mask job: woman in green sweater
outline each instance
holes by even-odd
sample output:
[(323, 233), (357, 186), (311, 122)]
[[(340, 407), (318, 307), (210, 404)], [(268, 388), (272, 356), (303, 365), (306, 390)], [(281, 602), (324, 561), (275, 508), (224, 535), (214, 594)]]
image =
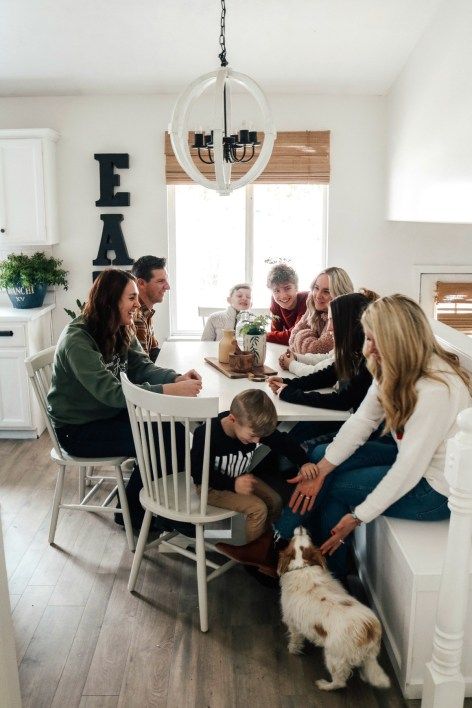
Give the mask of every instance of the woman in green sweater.
[[(131, 273), (115, 269), (107, 269), (100, 274), (92, 286), (82, 315), (72, 321), (63, 331), (58, 342), (53, 365), (51, 388), (48, 395), (48, 408), (61, 446), (68, 453), (82, 457), (119, 456), (135, 457), (135, 452), (131, 428), (120, 380), (120, 372), (125, 371), (132, 382), (153, 392), (184, 396), (197, 396), (201, 388), (201, 377), (194, 369), (180, 376), (173, 370), (159, 367), (152, 363), (134, 335), (133, 314), (139, 307), (136, 280)], [(139, 471), (135, 468), (127, 488), (127, 492), (133, 524), (139, 528), (143, 513), (139, 503), (139, 490), (141, 486)]]

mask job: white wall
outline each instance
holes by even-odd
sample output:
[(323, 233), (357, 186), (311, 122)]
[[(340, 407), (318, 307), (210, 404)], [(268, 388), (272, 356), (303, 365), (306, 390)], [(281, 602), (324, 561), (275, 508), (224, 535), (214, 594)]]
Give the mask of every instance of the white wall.
[(433, 21), (416, 47), (390, 93), (389, 102), (388, 216), (392, 219), (415, 221), (472, 223), (472, 3), (468, 0), (449, 0), (442, 4)]
[[(50, 127), (59, 131), (61, 138), (58, 144), (59, 214), (61, 241), (53, 250), (70, 272), (70, 290), (57, 292), (57, 308), (54, 316), (56, 336), (67, 321), (63, 306), (72, 306), (76, 297), (84, 298), (91, 283), (92, 260), (96, 257), (101, 235), (100, 213), (116, 211), (124, 214), (123, 231), (130, 255), (135, 258), (145, 253), (167, 254), (166, 192), (164, 177), (163, 139), (175, 99), (171, 96), (108, 96), (92, 97), (0, 98), (0, 128)], [(392, 224), (385, 221), (385, 195), (386, 99), (381, 97), (357, 97), (269, 95), (277, 127), (281, 130), (330, 129), (332, 137), (332, 179), (330, 189), (328, 264), (344, 266), (351, 274), (356, 285), (367, 285), (383, 294), (399, 291), (414, 294), (411, 275), (413, 264), (429, 262), (450, 263), (459, 260), (472, 262), (472, 254), (464, 227), (427, 227), (408, 224)], [(119, 171), (122, 189), (131, 193), (131, 207), (101, 209), (94, 206), (99, 194), (99, 169), (92, 155), (97, 152), (129, 152), (131, 169)], [(161, 341), (168, 333), (168, 310), (164, 304), (158, 307), (157, 329)]]

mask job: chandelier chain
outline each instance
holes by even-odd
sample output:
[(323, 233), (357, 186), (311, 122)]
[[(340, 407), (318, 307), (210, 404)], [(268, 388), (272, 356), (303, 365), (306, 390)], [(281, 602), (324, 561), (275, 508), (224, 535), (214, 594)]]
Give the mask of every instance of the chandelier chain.
[(220, 31), (219, 41), (221, 52), (218, 56), (221, 62), (221, 66), (224, 67), (228, 65), (228, 62), (226, 58), (225, 32), (225, 21), (226, 11), (225, 0), (221, 0), (221, 8)]

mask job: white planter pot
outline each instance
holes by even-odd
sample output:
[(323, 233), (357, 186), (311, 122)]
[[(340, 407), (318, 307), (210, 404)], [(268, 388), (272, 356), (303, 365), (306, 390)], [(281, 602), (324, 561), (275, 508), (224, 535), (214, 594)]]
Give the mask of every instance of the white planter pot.
[(266, 333), (258, 335), (243, 334), (243, 343), (244, 351), (254, 353), (254, 366), (263, 366), (264, 364), (266, 352)]

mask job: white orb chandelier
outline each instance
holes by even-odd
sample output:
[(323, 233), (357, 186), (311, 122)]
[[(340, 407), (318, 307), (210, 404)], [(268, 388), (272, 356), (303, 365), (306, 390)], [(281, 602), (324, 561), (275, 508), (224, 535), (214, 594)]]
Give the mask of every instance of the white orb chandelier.
[[(225, 0), (221, 0), (221, 31), (219, 40), (221, 49), (219, 56), (222, 68), (199, 77), (186, 88), (177, 100), (169, 127), (169, 132), (174, 153), (181, 167), (193, 181), (207, 188), (218, 191), (220, 195), (228, 195), (233, 191), (254, 181), (262, 172), (270, 159), (276, 135), (269, 105), (265, 96), (258, 84), (248, 76), (234, 71), (229, 67), (226, 58), (225, 33), (225, 17), (226, 13)], [(245, 89), (255, 100), (262, 116), (264, 137), (259, 155), (256, 157), (256, 149), (260, 144), (256, 130), (246, 130), (244, 121), (242, 129), (231, 135), (231, 83), (237, 84)], [(195, 132), (194, 144), (189, 147), (189, 120), (192, 108), (202, 93), (213, 86), (214, 108), (211, 129), (207, 132)], [(190, 147), (197, 150), (199, 160), (205, 164), (213, 164), (215, 179), (209, 179), (197, 168), (190, 151)], [(256, 158), (244, 175), (235, 180), (231, 180), (232, 163), (251, 163)]]

